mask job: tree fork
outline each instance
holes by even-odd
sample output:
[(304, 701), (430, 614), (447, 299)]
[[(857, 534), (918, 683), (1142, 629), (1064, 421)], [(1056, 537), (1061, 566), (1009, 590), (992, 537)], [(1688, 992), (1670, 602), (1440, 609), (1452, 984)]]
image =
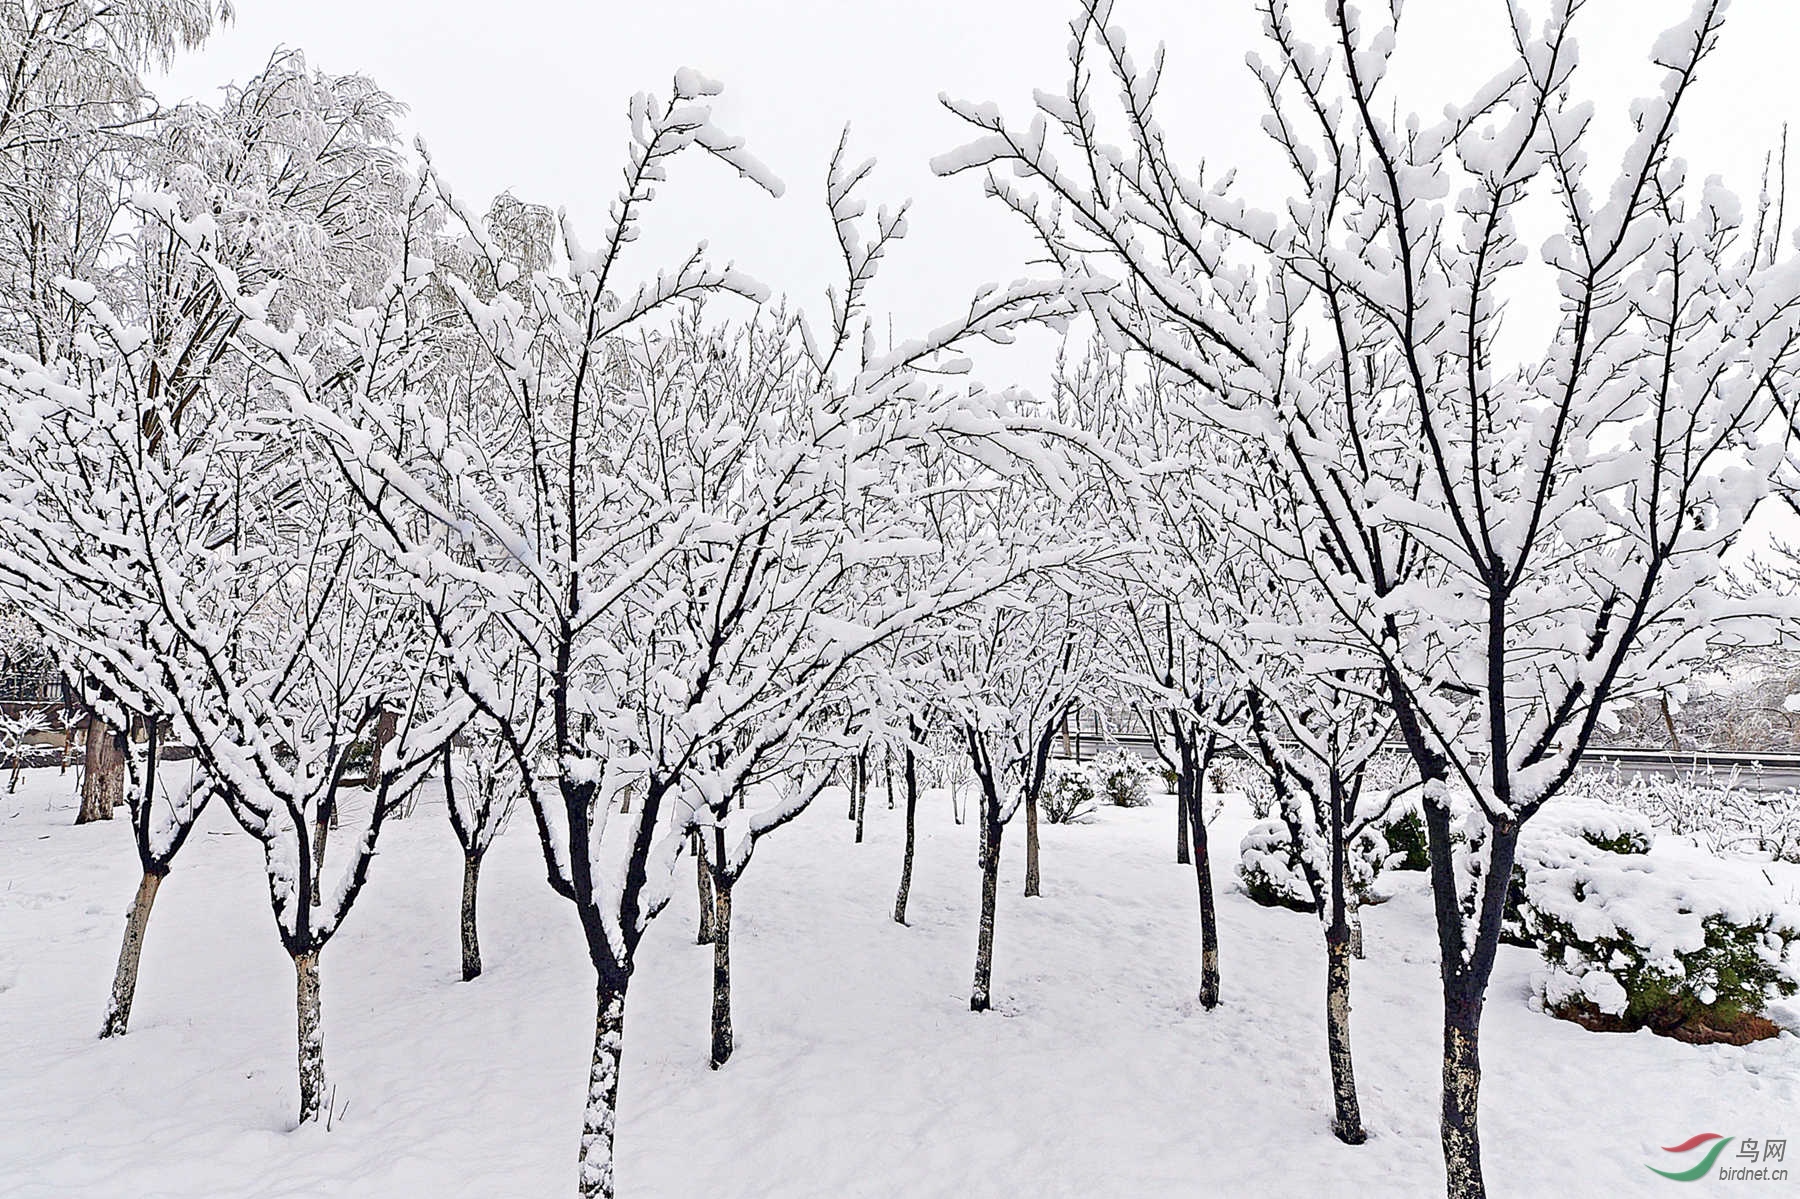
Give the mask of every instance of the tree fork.
[(1440, 1128), (1442, 1154), (1445, 1160), (1448, 1199), (1486, 1199), (1477, 1116), (1480, 1084), (1479, 1026), (1500, 934), (1506, 890), (1517, 851), (1518, 825), (1491, 823), (1473, 953), (1466, 953), (1448, 808), (1428, 800), (1424, 807), (1443, 984), (1443, 1051)]

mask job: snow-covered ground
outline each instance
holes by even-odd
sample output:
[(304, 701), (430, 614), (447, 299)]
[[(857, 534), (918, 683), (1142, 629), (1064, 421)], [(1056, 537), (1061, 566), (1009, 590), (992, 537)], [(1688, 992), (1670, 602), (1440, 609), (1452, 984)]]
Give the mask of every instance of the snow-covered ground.
[[(1009, 830), (996, 939), (996, 1012), (967, 1011), (978, 885), (973, 826), (955, 826), (940, 795), (924, 804), (909, 928), (891, 922), (901, 815), (871, 801), (866, 844), (853, 846), (841, 792), (766, 841), (737, 891), (733, 941), (738, 1053), (720, 1073), (706, 1068), (710, 950), (695, 945), (692, 873), (645, 940), (628, 1008), (618, 1147), (620, 1190), (626, 1197), (1384, 1195), (1442, 1193), (1436, 1122), (1439, 1047), (1435, 947), (1423, 876), (1401, 876), (1396, 899), (1366, 914), (1368, 959), (1356, 965), (1353, 1036), (1368, 1144), (1350, 1149), (1330, 1137), (1320, 937), (1310, 917), (1251, 905), (1230, 871), (1249, 812), (1230, 805), (1215, 827), (1225, 1002), (1209, 1014), (1195, 1004), (1197, 939), (1191, 870), (1173, 863), (1170, 801), (1043, 833), (1044, 897), (1021, 899), (1023, 823)], [(572, 909), (548, 890), (529, 820), (517, 818), (492, 851), (482, 877), (483, 978), (459, 983), (456, 912), (462, 862), (440, 807), (388, 825), (368, 889), (323, 959), (327, 1067), (341, 1117), (296, 1133), (292, 969), (274, 934), (257, 844), (215, 806), (156, 899), (130, 1035), (104, 1043), (95, 1037), (138, 870), (125, 822), (74, 828), (72, 777), (38, 769), (0, 803), (0, 1195), (54, 1199), (84, 1196), (541, 1196), (571, 1193), (593, 1014), (592, 981)], [(1747, 1048), (1689, 1046), (1649, 1034), (1597, 1035), (1528, 1010), (1533, 952), (1503, 947), (1484, 1026), (1483, 1156), (1495, 1196), (1657, 1194), (1673, 1186), (1645, 1168), (1692, 1134), (1800, 1139), (1800, 1040), (1791, 1034)]]

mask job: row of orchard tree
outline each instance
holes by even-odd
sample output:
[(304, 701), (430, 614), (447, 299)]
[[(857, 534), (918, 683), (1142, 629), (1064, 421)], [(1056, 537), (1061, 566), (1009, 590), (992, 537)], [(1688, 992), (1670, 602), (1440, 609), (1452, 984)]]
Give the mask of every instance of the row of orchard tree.
[[(0, 315), (0, 591), (36, 624), (109, 726), (144, 731), (119, 752), (143, 875), (104, 1029), (124, 1032), (150, 904), (196, 820), (215, 798), (262, 844), (277, 934), (296, 965), (301, 1120), (323, 1114), (320, 955), (359, 897), (387, 817), (435, 776), (465, 854), (464, 975), (480, 971), (474, 904), (482, 857), (509, 809), (529, 812), (549, 884), (580, 920), (596, 989), (595, 1037), (580, 1153), (580, 1192), (609, 1196), (623, 1020), (638, 944), (692, 856), (715, 949), (712, 1063), (729, 1058), (732, 894), (759, 841), (801, 813), (844, 763), (885, 745), (903, 766), (909, 834), (894, 918), (905, 921), (921, 752), (965, 758), (977, 792), (982, 905), (971, 1007), (987, 1008), (1004, 831), (1024, 811), (1028, 895), (1038, 887), (1037, 804), (1066, 715), (1099, 697), (1141, 710), (1172, 765), (1199, 892), (1201, 1003), (1219, 1003), (1222, 977), (1205, 822), (1207, 765), (1223, 745), (1242, 747), (1269, 777), (1323, 925), (1336, 1135), (1362, 1141), (1349, 1044), (1352, 844), (1396, 799), (1364, 776), (1372, 755), (1397, 738), (1411, 755), (1427, 832), (1443, 985), (1442, 1145), (1452, 1197), (1484, 1194), (1477, 1129), (1480, 1021), (1520, 828), (1562, 789), (1611, 711), (1674, 687), (1713, 644), (1779, 636), (1788, 601), (1724, 570), (1753, 508), (1792, 495), (1790, 397), (1800, 297), (1776, 178), (1750, 213), (1714, 180), (1696, 186), (1673, 151), (1678, 108), (1722, 27), (1716, 0), (1656, 41), (1661, 87), (1630, 110), (1632, 139), (1616, 168), (1590, 183), (1569, 0), (1538, 24), (1514, 8), (1515, 60), (1435, 121), (1394, 118), (1382, 85), (1398, 22), (1334, 2), (1316, 30), (1264, 0), (1266, 123), (1292, 173), (1280, 211), (1248, 206), (1232, 177), (1183, 170), (1158, 123), (1162, 53), (1137, 61), (1104, 0), (1086, 0), (1071, 27), (1068, 83), (1017, 124), (990, 105), (951, 103), (976, 138), (936, 168), (976, 173), (1042, 244), (1044, 276), (980, 292), (943, 324), (908, 340), (874, 336), (869, 290), (907, 212), (864, 204), (865, 165), (841, 141), (825, 189), (844, 274), (810, 314), (771, 302), (755, 280), (698, 252), (649, 271), (626, 253), (677, 158), (711, 157), (776, 196), (782, 184), (711, 117), (718, 85), (691, 71), (633, 102), (622, 188), (586, 245), (552, 211), (503, 196), (479, 213), (395, 139), (398, 104), (364, 77), (326, 74), (287, 52), (213, 104), (158, 108), (138, 74), (206, 36), (222, 10), (202, 0), (6, 7)], [(1079, 331), (1041, 397), (970, 383), (968, 351), (1036, 325)], [(1553, 337), (1525, 354), (1500, 317), (1536, 295), (1560, 313)], [(374, 800), (327, 862), (327, 833), (351, 778), (368, 773)], [(1559, 230), (1532, 256), (1519, 227), (1548, 210)], [(192, 770), (157, 771), (165, 738), (194, 747)]]

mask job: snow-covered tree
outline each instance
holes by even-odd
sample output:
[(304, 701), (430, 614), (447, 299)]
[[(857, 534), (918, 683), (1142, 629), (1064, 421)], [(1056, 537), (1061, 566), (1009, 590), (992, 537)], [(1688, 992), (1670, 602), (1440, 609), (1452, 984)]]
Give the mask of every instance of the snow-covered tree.
[[(142, 180), (173, 189), (140, 196), (134, 232), (106, 273), (115, 304), (85, 280), (61, 283), (67, 307), (83, 317), (66, 360), (45, 364), (26, 354), (12, 355), (6, 388), (20, 405), (10, 416), (10, 457), (23, 504), (8, 525), (11, 556), (0, 581), (55, 639), (68, 671), (91, 698), (83, 815), (110, 817), (114, 790), (129, 801), (144, 879), (131, 912), (105, 1033), (126, 1028), (146, 921), (158, 886), (214, 787), (200, 779), (158, 782), (156, 747), (176, 708), (156, 655), (177, 653), (181, 635), (158, 613), (153, 583), (183, 538), (224, 536), (245, 513), (218, 471), (249, 470), (255, 454), (220, 452), (219, 390), (243, 379), (228, 351), (239, 316), (221, 287), (280, 284), (276, 306), (289, 313), (333, 302), (327, 280), (367, 280), (397, 237), (371, 235), (393, 208), (398, 161), (390, 148), (394, 103), (361, 78), (308, 74), (296, 55), (284, 55), (217, 109), (194, 106), (169, 115), (137, 150)], [(143, 729), (149, 760), (137, 765), (125, 730)], [(103, 424), (116, 418), (140, 422), (131, 440)], [(132, 524), (132, 502), (157, 514)], [(73, 391), (45, 385), (45, 368)], [(194, 522), (177, 533), (156, 524)]]
[(142, 73), (167, 68), (179, 50), (199, 47), (220, 21), (232, 18), (231, 4), (203, 0), (9, 0), (0, 6), (0, 280), (0, 346), (47, 361), (60, 357), (81, 320), (78, 306), (56, 282), (61, 277), (107, 284), (126, 198), (144, 179), (156, 108)]
[[(945, 708), (968, 756), (980, 803), (981, 898), (977, 949), (970, 1003), (973, 1012), (989, 1010), (1000, 860), (1005, 829), (1021, 807), (1026, 811), (1027, 858), (1024, 895), (1040, 894), (1037, 802), (1047, 779), (1051, 751), (1067, 720), (1099, 681), (1090, 597), (1073, 577), (1039, 574), (960, 612), (935, 632), (926, 669), (934, 674), (935, 701)], [(1044, 505), (1032, 505), (1019, 489), (993, 481), (985, 491), (967, 490), (954, 497), (954, 514), (939, 518), (966, 544), (991, 541), (1064, 548), (1071, 563), (1089, 553), (1073, 530), (1050, 521)]]
[[(0, 348), (52, 362), (66, 352), (80, 320), (80, 306), (56, 281), (76, 277), (102, 286), (109, 295), (129, 282), (119, 276), (122, 211), (131, 190), (147, 179), (156, 107), (140, 76), (147, 70), (166, 68), (178, 50), (200, 46), (220, 19), (230, 19), (231, 7), (206, 0), (131, 0), (125, 3), (15, 1), (0, 7), (0, 241)], [(90, 706), (83, 715), (86, 750), (77, 823), (109, 818), (124, 798), (127, 732)], [(102, 708), (119, 717), (118, 696), (95, 695)], [(70, 663), (85, 695), (99, 686)]]
[(917, 810), (921, 784), (920, 755), (930, 753), (925, 743), (932, 732), (944, 727), (946, 711), (933, 700), (932, 647), (941, 622), (935, 619), (921, 622), (863, 661), (861, 672), (849, 689), (852, 699), (849, 705), (867, 728), (878, 730), (891, 781), (893, 758), (898, 757), (903, 810), (903, 846), (901, 867), (892, 915), (895, 923), (906, 924), (917, 845)]
[[(319, 1116), (325, 1089), (319, 1028), (319, 955), (360, 893), (384, 816), (435, 760), (456, 713), (428, 723), (418, 702), (430, 666), (411, 597), (383, 584), (375, 569), (382, 561), (356, 527), (354, 508), (303, 431), (262, 406), (267, 392), (202, 386), (180, 394), (143, 386), (155, 373), (154, 342), (143, 325), (127, 325), (96, 299), (79, 361), (0, 373), (14, 403), (9, 432), (30, 486), (13, 516), (32, 539), (25, 600), (48, 630), (81, 647), (111, 694), (148, 698), (143, 710), (168, 718), (195, 750), (202, 778), (182, 792), (146, 762), (132, 794), (146, 881), (125, 949), (133, 960), (154, 887), (208, 794), (215, 790), (264, 848), (277, 931), (296, 968), (302, 1121)], [(318, 808), (334, 801), (355, 743), (396, 693), (414, 699), (356, 847), (322, 908), (309, 903), (317, 862), (311, 836)], [(211, 217), (186, 222), (170, 208), (162, 216), (192, 247), (203, 245)], [(129, 990), (114, 1005), (119, 1030), (129, 1006)]]
[(492, 841), (509, 820), (522, 793), (515, 763), (498, 736), (465, 730), (466, 746), (445, 746), (443, 771), (447, 816), (463, 853), (464, 869), (459, 922), (463, 982), (475, 979), (482, 971), (477, 914), (477, 899), (480, 868)]
[[(1229, 176), (1207, 179), (1175, 162), (1156, 114), (1163, 55), (1136, 62), (1106, 0), (1089, 0), (1074, 25), (1071, 86), (1039, 96), (1036, 120), (1015, 127), (990, 106), (952, 105), (982, 136), (940, 169), (989, 168), (989, 188), (1030, 222), (1056, 261), (1121, 280), (1095, 314), (1109, 343), (1151, 356), (1210, 396), (1206, 415), (1280, 464), (1297, 499), (1291, 525), (1248, 511), (1239, 519), (1330, 596), (1353, 648), (1380, 661), (1398, 726), (1428, 784), (1426, 810), (1443, 976), (1445, 1062), (1442, 1131), (1450, 1194), (1483, 1194), (1477, 1127), (1480, 1020), (1519, 828), (1567, 782), (1611, 704), (1664, 691), (1743, 608), (1722, 595), (1720, 558), (1771, 481), (1786, 432), (1766, 420), (1794, 359), (1797, 279), (1772, 202), (1748, 217), (1721, 183), (1692, 181), (1673, 151), (1677, 112), (1720, 33), (1724, 4), (1703, 0), (1653, 47), (1662, 83), (1630, 109), (1631, 136), (1618, 166), (1594, 187), (1586, 137), (1594, 106), (1579, 98), (1572, 26), (1581, 6), (1558, 2), (1541, 24), (1509, 4), (1515, 59), (1436, 120), (1394, 119), (1384, 84), (1400, 10), (1373, 15), (1343, 0), (1328, 4), (1322, 38), (1311, 42), (1280, 0), (1262, 5), (1272, 53), (1255, 64), (1270, 105), (1265, 127), (1292, 166), (1295, 193), (1278, 215), (1250, 209)], [(1560, 317), (1539, 351), (1500, 335), (1502, 310), (1547, 292)], [(1446, 784), (1469, 790), (1488, 835), (1479, 861), (1459, 870)], [(1541, 196), (1561, 218), (1534, 265), (1522, 242), (1523, 206)], [(1102, 120), (1100, 77), (1109, 77), (1121, 104)], [(1123, 132), (1123, 149), (1102, 143), (1103, 129)]]
[[(673, 157), (697, 148), (777, 193), (780, 184), (710, 118), (716, 83), (682, 70), (667, 101), (637, 97), (626, 180), (596, 250), (585, 250), (565, 226), (548, 266), (519, 261), (434, 178), (435, 191), (480, 270), (465, 278), (410, 255), (382, 298), (345, 332), (361, 344), (356, 379), (319, 373), (277, 330), (247, 324), (263, 368), (285, 378), (292, 408), (326, 436), (393, 564), (409, 577), (455, 685), (499, 736), (523, 780), (552, 888), (576, 907), (596, 978), (596, 1028), (580, 1159), (583, 1194), (613, 1194), (612, 1142), (625, 1002), (640, 937), (670, 895), (672, 865), (697, 824), (715, 838), (716, 869), (736, 877), (756, 840), (804, 806), (815, 785), (781, 787), (771, 805), (740, 813), (728, 798), (793, 775), (795, 746), (851, 662), (919, 618), (986, 590), (1011, 561), (958, 563), (930, 590), (906, 593), (884, 583), (883, 563), (934, 551), (905, 521), (908, 506), (883, 491), (891, 459), (954, 438), (971, 458), (1031, 450), (1006, 424), (1006, 399), (938, 380), (970, 338), (1005, 339), (1016, 326), (1067, 314), (1072, 302), (1062, 282), (981, 293), (960, 320), (881, 355), (861, 314), (863, 290), (902, 217), (883, 211), (865, 243), (854, 188), (869, 170), (834, 164), (828, 190), (850, 277), (822, 337), (776, 313), (734, 333), (711, 330), (691, 308), (721, 293), (761, 300), (761, 289), (735, 269), (709, 266), (699, 254), (627, 291), (625, 252)], [(412, 376), (447, 328), (478, 351)]]
[(1245, 711), (1241, 675), (1209, 633), (1223, 624), (1213, 588), (1231, 570), (1229, 533), (1193, 486), (1194, 478), (1209, 478), (1221, 448), (1218, 433), (1199, 422), (1165, 373), (1152, 368), (1147, 379), (1133, 384), (1124, 358), (1093, 345), (1078, 363), (1058, 366), (1059, 395), (1068, 420), (1092, 433), (1111, 495), (1105, 512), (1115, 540), (1130, 547), (1112, 572), (1112, 597), (1102, 629), (1118, 689), (1149, 732), (1155, 752), (1174, 777), (1177, 803), (1177, 860), (1195, 870), (1201, 943), (1199, 1002), (1210, 1010), (1219, 1000), (1219, 945), (1206, 807), (1208, 774), (1218, 754), (1233, 743)]
[[(385, 587), (372, 569), (380, 561), (328, 484), (333, 472), (237, 340), (246, 324), (279, 319), (286, 343), (323, 364), (354, 362), (355, 352), (331, 326), (384, 274), (407, 220), (405, 173), (391, 143), (395, 104), (362, 78), (309, 73), (298, 56), (284, 55), (217, 109), (190, 107), (166, 119), (146, 168), (167, 190), (139, 194), (131, 248), (113, 277), (114, 304), (86, 280), (60, 284), (84, 319), (66, 360), (42, 364), (14, 354), (6, 385), (18, 400), (10, 418), (15, 469), (30, 483), (15, 533), (22, 550), (10, 575), (31, 615), (80, 651), (82, 675), (97, 679), (121, 729), (136, 705), (153, 749), (163, 720), (195, 746), (204, 780), (195, 798), (216, 790), (265, 847), (278, 930), (296, 965), (300, 1021), (301, 1120), (318, 1116), (323, 1099), (323, 1048), (318, 1036), (318, 955), (358, 895), (382, 820), (435, 759), (443, 725), (410, 719), (376, 786), (375, 807), (340, 882), (317, 913), (311, 910), (323, 845), (309, 836), (332, 810), (354, 747), (396, 702), (416, 716), (428, 645), (410, 595)], [(178, 835), (159, 835), (137, 820), (147, 877), (161, 877), (198, 804), (156, 805), (182, 816)], [(148, 806), (159, 776), (150, 762), (137, 791)], [(142, 938), (127, 931), (127, 958)]]
[(1350, 1037), (1351, 958), (1360, 954), (1358, 847), (1388, 812), (1393, 797), (1373, 786), (1368, 767), (1394, 730), (1378, 662), (1368, 655), (1342, 649), (1342, 637), (1333, 635), (1337, 613), (1330, 599), (1308, 581), (1292, 581), (1279, 573), (1280, 563), (1259, 562), (1256, 547), (1241, 546), (1206, 591), (1217, 618), (1203, 635), (1241, 678), (1247, 727), (1236, 738), (1268, 779), (1305, 896), (1323, 931), (1326, 954), (1325, 1000), (1328, 1050), (1334, 1101), (1333, 1134), (1350, 1145), (1366, 1141), (1355, 1082)]

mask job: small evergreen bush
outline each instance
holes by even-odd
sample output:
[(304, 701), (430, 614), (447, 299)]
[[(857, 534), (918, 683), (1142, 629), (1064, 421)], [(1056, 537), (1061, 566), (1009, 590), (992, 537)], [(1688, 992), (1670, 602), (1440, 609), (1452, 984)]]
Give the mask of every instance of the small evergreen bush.
[[(1287, 824), (1280, 820), (1264, 820), (1253, 826), (1240, 843), (1239, 874), (1248, 896), (1260, 905), (1304, 912), (1316, 911), (1315, 898)], [(1352, 901), (1360, 906), (1379, 901), (1373, 884), (1391, 854), (1380, 832), (1372, 828), (1359, 835), (1351, 844), (1348, 865), (1347, 891)], [(1302, 830), (1307, 856), (1320, 880), (1328, 878), (1329, 852), (1324, 839), (1309, 827)]]
[(1039, 797), (1039, 810), (1049, 824), (1066, 824), (1085, 823), (1094, 814), (1098, 791), (1092, 772), (1084, 765), (1053, 766)]
[(1564, 822), (1527, 836), (1514, 877), (1516, 932), (1540, 951), (1548, 968), (1536, 982), (1542, 1008), (1593, 1029), (1625, 1031), (1643, 1028), (1692, 1041), (1748, 1041), (1777, 1031), (1761, 1015), (1770, 999), (1800, 991), (1800, 968), (1792, 949), (1800, 940), (1800, 911), (1779, 901), (1775, 891), (1724, 862), (1660, 859), (1603, 848), (1598, 844), (1645, 843), (1642, 839), (1583, 835), (1583, 827)]
[(1149, 783), (1152, 768), (1141, 756), (1126, 750), (1119, 750), (1096, 761), (1093, 768), (1106, 802), (1119, 807), (1134, 808), (1150, 806)]
[(1427, 834), (1421, 810), (1414, 805), (1396, 810), (1382, 825), (1381, 831), (1390, 851), (1389, 868), (1406, 871), (1427, 871), (1430, 863)]

